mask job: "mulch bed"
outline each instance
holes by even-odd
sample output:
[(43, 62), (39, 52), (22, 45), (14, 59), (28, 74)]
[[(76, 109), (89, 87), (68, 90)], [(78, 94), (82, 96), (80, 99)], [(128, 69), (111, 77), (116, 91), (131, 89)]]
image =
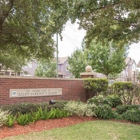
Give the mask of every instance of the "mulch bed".
[[(18, 135), (22, 134), (26, 134), (30, 132), (37, 132), (45, 130), (49, 130), (55, 128), (59, 128), (72, 125), (84, 122), (98, 120), (102, 120), (94, 117), (91, 117), (93, 118), (87, 117), (71, 116), (70, 117), (55, 119), (44, 120), (40, 120), (34, 123), (27, 125), (24, 126), (18, 125), (16, 122), (13, 127), (10, 128), (5, 126), (1, 127), (0, 128), (0, 139), (2, 139), (6, 137)], [(119, 122), (135, 124), (140, 125), (140, 123), (134, 123), (126, 121), (111, 120), (111, 121), (115, 121)]]

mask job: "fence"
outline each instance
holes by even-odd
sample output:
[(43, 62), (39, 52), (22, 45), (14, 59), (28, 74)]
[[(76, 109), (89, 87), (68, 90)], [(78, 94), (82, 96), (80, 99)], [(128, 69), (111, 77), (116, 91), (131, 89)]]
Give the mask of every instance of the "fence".
[(109, 76), (108, 78), (110, 82), (113, 81), (111, 82), (118, 81), (129, 82), (133, 82), (134, 83), (139, 82), (140, 78), (139, 79), (139, 74), (135, 73), (133, 74), (131, 75), (133, 76), (122, 75), (124, 74), (119, 74), (115, 76)]

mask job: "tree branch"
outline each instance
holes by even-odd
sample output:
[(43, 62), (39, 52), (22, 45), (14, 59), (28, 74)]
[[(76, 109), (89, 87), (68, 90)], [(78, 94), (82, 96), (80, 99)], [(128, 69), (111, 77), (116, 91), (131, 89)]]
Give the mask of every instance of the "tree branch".
[(15, 0), (9, 0), (8, 4), (7, 5), (7, 9), (9, 10), (5, 11), (7, 10), (2, 10), (2, 16), (0, 18), (0, 30), (2, 30), (2, 25), (7, 17), (8, 17), (9, 14), (11, 9), (12, 9), (14, 1)]

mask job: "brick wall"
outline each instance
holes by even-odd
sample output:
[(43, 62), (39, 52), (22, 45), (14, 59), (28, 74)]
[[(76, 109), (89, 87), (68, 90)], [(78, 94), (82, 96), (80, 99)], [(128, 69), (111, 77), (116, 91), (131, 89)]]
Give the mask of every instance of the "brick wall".
[[(79, 99), (82, 101), (86, 101), (86, 96), (85, 91), (82, 85), (83, 83), (82, 79), (55, 79), (49, 78), (51, 79), (45, 78), (26, 77), (9, 77), (1, 76), (0, 79), (0, 105), (13, 104), (26, 102), (35, 103), (44, 102), (48, 101), (52, 99), (57, 100), (75, 100)], [(28, 97), (10, 98), (9, 95), (10, 89), (30, 89), (33, 88), (62, 88), (62, 95), (52, 96)]]

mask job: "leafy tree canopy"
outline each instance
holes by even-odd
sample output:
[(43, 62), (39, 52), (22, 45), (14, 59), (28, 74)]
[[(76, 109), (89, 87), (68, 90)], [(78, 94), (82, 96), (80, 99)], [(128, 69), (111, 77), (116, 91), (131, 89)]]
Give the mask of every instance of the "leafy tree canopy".
[(42, 59), (38, 62), (38, 66), (35, 72), (35, 76), (46, 77), (55, 77), (56, 75), (56, 62), (54, 60), (50, 59), (46, 60), (47, 59)]
[(67, 14), (68, 11), (66, 2), (62, 0), (27, 0), (29, 1), (23, 0), (0, 0), (0, 51), (14, 51), (15, 54), (19, 54), (24, 57), (29, 58), (46, 58), (53, 57), (53, 53), (55, 48), (54, 46), (54, 42), (52, 38), (52, 37), (56, 32), (60, 34), (63, 29), (63, 26), (68, 19)]
[(71, 7), (71, 18), (73, 22), (78, 18), (79, 22), (80, 28), (84, 28), (87, 32), (86, 38), (87, 38), (88, 47), (93, 38), (96, 38), (98, 42), (99, 41), (105, 43), (104, 39), (108, 41), (119, 42), (120, 47), (121, 46), (128, 43), (136, 42), (140, 40), (140, 0), (79, 0), (77, 1), (73, 0), (68, 3)]
[(76, 78), (80, 78), (80, 72), (85, 72), (85, 68), (87, 64), (87, 61), (85, 57), (84, 52), (80, 49), (77, 48), (71, 55), (72, 56), (68, 57), (68, 61), (69, 65), (68, 69), (75, 77)]
[(10, 69), (16, 72), (18, 72), (22, 71), (22, 67), (26, 65), (28, 60), (24, 58), (20, 55), (18, 55), (13, 51), (6, 51), (6, 52), (1, 50), (0, 53), (0, 61), (2, 65), (0, 70), (3, 69), (1, 70), (5, 69), (4, 70)]
[(126, 57), (127, 53), (127, 47), (124, 47), (120, 48), (116, 46), (119, 44), (113, 43), (108, 43), (108, 45), (104, 45), (104, 46), (100, 43), (99, 42), (96, 44), (94, 39), (91, 43), (89, 48), (85, 51), (88, 60), (89, 60), (90, 65), (92, 66), (93, 70), (96, 70), (97, 72), (105, 74), (107, 77), (110, 74), (115, 74), (119, 73), (126, 67), (125, 62)]

